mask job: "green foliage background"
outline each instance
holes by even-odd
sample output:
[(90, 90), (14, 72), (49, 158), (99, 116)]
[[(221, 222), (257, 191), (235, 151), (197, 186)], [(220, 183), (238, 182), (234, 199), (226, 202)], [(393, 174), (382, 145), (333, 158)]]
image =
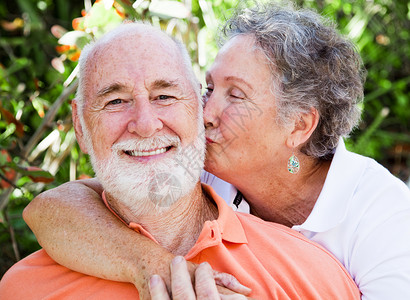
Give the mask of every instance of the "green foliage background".
[[(211, 63), (217, 52), (215, 36), (218, 26), (229, 14), (236, 1), (206, 0), (157, 1), (135, 0), (102, 1), (96, 4), (86, 0), (82, 1), (48, 0), (18, 0), (0, 2), (0, 181), (0, 257), (0, 276), (16, 261), (39, 248), (35, 238), (21, 217), (23, 208), (39, 193), (69, 180), (93, 175), (86, 156), (82, 154), (76, 144), (71, 122), (70, 102), (76, 87), (75, 57), (86, 40), (98, 37), (107, 29), (124, 18), (146, 20), (174, 34), (186, 44), (191, 55), (196, 73), (203, 82), (203, 72)], [(354, 151), (374, 158), (384, 165), (394, 174), (405, 181), (409, 181), (410, 141), (410, 99), (409, 95), (410, 77), (410, 3), (403, 0), (321, 0), (317, 1), (297, 0), (299, 6), (314, 8), (337, 23), (341, 32), (347, 35), (358, 45), (368, 72), (361, 125), (347, 142), (348, 147)], [(69, 49), (56, 51), (56, 46), (74, 44)], [(85, 18), (79, 19), (82, 10), (88, 13)], [(6, 182), (12, 185), (7, 189)]]

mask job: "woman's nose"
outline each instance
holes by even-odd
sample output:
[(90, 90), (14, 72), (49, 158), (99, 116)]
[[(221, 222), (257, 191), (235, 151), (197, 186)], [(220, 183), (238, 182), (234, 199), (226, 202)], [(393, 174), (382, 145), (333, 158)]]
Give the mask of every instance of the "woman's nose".
[(219, 102), (213, 93), (205, 102), (204, 113), (203, 112), (204, 118), (204, 122), (205, 128), (216, 128), (219, 126), (220, 118), (222, 112), (221, 107), (221, 103), (217, 103)]

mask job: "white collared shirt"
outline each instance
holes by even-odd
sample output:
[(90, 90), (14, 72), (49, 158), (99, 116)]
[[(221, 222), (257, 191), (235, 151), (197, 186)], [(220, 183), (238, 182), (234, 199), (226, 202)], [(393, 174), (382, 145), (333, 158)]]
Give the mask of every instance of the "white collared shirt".
[[(382, 166), (372, 159), (352, 153), (346, 150), (343, 140), (341, 139), (334, 155), (324, 186), (310, 215), (302, 225), (294, 226), (293, 229), (300, 232), (308, 238), (322, 245), (336, 256), (344, 265), (359, 287), (365, 300), (384, 299), (410, 299), (410, 192), (407, 186)], [(216, 177), (218, 186), (215, 190), (231, 203), (236, 192), (234, 188), (229, 184)]]
[(232, 185), (224, 181), (218, 177), (212, 174), (202, 170), (201, 177), (201, 182), (205, 183), (211, 186), (218, 195), (223, 198), (234, 211), (248, 213), (250, 212), (250, 208), (247, 202), (241, 197), (239, 203), (235, 204), (235, 199), (238, 194), (238, 190)]

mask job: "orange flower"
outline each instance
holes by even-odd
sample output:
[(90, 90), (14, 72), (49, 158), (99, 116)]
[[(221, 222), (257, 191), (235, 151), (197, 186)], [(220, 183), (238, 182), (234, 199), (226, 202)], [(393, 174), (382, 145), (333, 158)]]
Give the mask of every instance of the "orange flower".
[(70, 46), (68, 45), (58, 45), (60, 46), (56, 46), (55, 48), (57, 52), (61, 54), (62, 53), (66, 52), (66, 51), (70, 50)]
[(78, 176), (77, 180), (78, 178), (79, 180), (92, 178), (92, 177), (86, 174), (80, 174), (82, 175)]
[(73, 61), (75, 62), (76, 60), (77, 62), (80, 56), (81, 52), (82, 51), (77, 50), (79, 51), (73, 52), (75, 53), (70, 54), (67, 56), (69, 60)]
[(113, 5), (117, 14), (122, 18), (125, 19), (125, 12), (123, 7), (115, 1)]
[(72, 26), (74, 30), (84, 31), (85, 30), (84, 25), (84, 18), (82, 17), (77, 18), (73, 19), (72, 24)]

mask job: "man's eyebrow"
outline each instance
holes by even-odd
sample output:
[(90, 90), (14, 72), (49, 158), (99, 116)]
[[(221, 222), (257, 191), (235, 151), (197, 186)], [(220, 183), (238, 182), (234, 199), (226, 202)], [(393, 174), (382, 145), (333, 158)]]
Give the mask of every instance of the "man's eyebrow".
[(176, 80), (170, 80), (158, 79), (160, 80), (156, 80), (150, 85), (150, 89), (154, 90), (157, 89), (161, 89), (166, 88), (179, 86), (178, 81)]
[(119, 83), (116, 82), (104, 87), (97, 91), (97, 97), (102, 97), (106, 95), (114, 92), (121, 91), (125, 89), (125, 86)]

